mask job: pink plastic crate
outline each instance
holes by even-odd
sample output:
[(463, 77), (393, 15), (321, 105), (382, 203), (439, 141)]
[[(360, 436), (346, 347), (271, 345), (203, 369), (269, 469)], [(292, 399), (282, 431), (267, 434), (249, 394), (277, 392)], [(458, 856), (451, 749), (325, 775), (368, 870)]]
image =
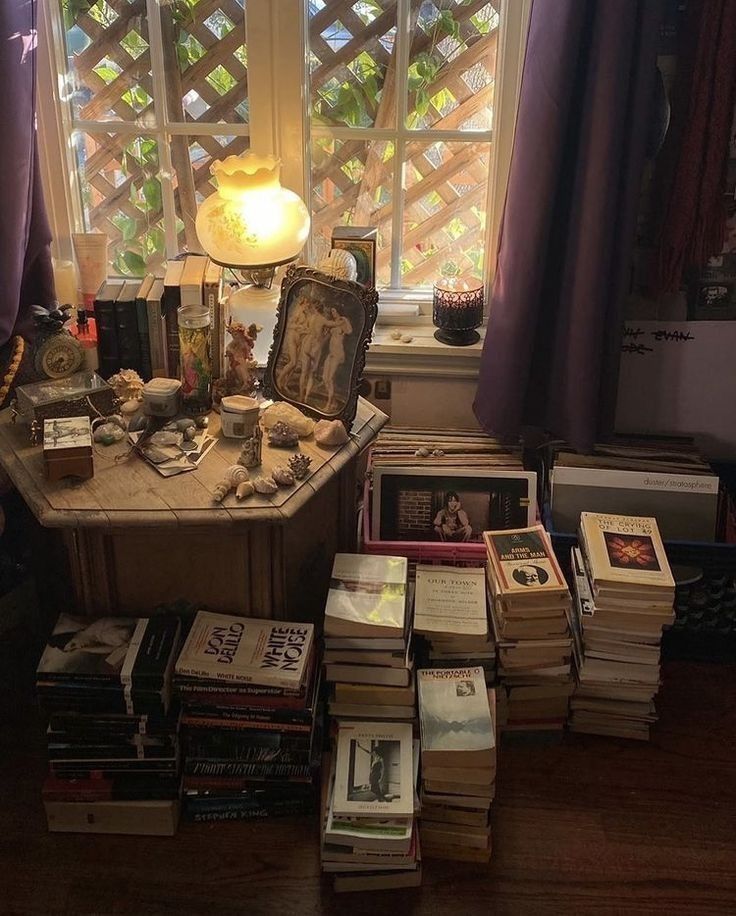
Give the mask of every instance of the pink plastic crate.
[(476, 567), (486, 565), (486, 549), (483, 542), (466, 543), (372, 540), (370, 533), (370, 481), (366, 479), (364, 490), (362, 528), (363, 551), (367, 554), (407, 557), (412, 563), (439, 565), (471, 566)]

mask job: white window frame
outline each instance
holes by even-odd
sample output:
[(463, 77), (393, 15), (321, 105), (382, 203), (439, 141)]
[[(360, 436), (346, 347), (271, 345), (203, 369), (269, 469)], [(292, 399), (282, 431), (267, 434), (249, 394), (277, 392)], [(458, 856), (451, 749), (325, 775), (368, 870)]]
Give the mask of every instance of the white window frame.
[[(136, 122), (113, 122), (119, 132), (152, 135), (158, 142), (168, 257), (177, 253), (172, 175), (167, 138), (171, 134), (216, 135), (225, 131), (250, 136), (252, 146), (260, 152), (276, 154), (282, 161), (282, 183), (308, 200), (311, 194), (306, 38), (307, 32), (307, 8), (303, 0), (246, 0), (250, 122), (246, 125), (167, 123), (163, 112), (156, 108), (156, 127)], [(72, 115), (69, 104), (62, 100), (61, 89), (66, 72), (63, 27), (56, 0), (39, 4), (39, 61), (38, 125), (42, 176), (53, 237), (53, 253), (58, 258), (71, 259), (71, 233), (84, 230), (80, 189), (71, 142)], [(500, 0), (501, 19), (494, 96), (494, 126), (492, 131), (442, 131), (441, 139), (492, 142), (486, 211), (486, 302), (494, 273), (500, 221), (507, 185), (531, 0)], [(406, 324), (427, 323), (431, 320), (431, 289), (385, 289), (381, 291), (381, 318)], [(159, 0), (147, 0), (153, 82), (162, 88), (164, 77), (158, 10)], [(436, 131), (408, 131), (402, 128), (396, 148), (393, 199), (401, 207), (403, 176), (403, 145), (406, 137), (433, 140), (440, 138)], [(392, 275), (396, 278), (401, 248), (400, 232), (392, 233)], [(76, 122), (74, 128), (99, 133), (110, 132), (104, 122)], [(356, 135), (355, 128), (316, 128), (338, 137)], [(409, 44), (405, 29), (397, 51), (408, 62)], [(410, 0), (398, 0), (398, 15), (408, 22)], [(366, 139), (385, 133), (396, 137), (396, 132), (366, 131)], [(406, 111), (399, 111), (396, 123), (404, 125)]]

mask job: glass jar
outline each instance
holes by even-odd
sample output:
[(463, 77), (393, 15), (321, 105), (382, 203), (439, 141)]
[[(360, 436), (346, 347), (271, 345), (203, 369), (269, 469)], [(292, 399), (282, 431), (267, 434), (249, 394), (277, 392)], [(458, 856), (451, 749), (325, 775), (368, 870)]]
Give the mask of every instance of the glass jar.
[(208, 307), (201, 305), (186, 305), (179, 308), (177, 313), (178, 321), (180, 352), (181, 402), (183, 412), (192, 415), (206, 413), (211, 407), (212, 374), (210, 313)]

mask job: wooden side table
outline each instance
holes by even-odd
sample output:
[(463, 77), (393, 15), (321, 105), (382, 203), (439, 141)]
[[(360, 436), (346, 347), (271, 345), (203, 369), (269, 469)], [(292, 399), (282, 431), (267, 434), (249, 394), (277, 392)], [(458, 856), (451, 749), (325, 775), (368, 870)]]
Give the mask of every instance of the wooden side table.
[[(311, 437), (300, 442), (299, 450), (313, 458), (308, 476), (291, 488), (280, 488), (272, 498), (256, 495), (238, 503), (233, 492), (220, 505), (212, 501), (212, 490), (239, 456), (240, 441), (218, 437), (218, 442), (196, 470), (166, 479), (135, 454), (116, 464), (112, 459), (126, 449), (125, 443), (94, 451), (95, 477), (90, 480), (49, 482), (44, 475), (41, 448), (30, 446), (27, 426), (12, 423), (9, 410), (0, 413), (0, 462), (42, 526), (60, 529), (68, 551), (77, 609), (91, 616), (150, 612), (155, 606), (182, 598), (224, 612), (281, 619), (316, 620), (322, 614), (334, 552), (355, 549), (356, 527), (355, 507), (357, 459), (387, 421), (387, 416), (361, 398), (349, 441), (337, 449), (320, 448)], [(271, 449), (264, 438), (262, 467), (251, 470), (251, 477), (268, 474), (276, 464), (285, 463), (297, 449)], [(219, 416), (211, 415), (210, 433), (219, 435)]]

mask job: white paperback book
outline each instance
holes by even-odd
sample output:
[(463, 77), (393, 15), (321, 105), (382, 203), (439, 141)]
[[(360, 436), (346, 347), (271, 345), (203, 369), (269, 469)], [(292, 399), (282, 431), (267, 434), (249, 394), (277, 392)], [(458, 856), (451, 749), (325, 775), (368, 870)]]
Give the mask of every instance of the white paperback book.
[(341, 724), (338, 732), (335, 783), (333, 797), (333, 813), (337, 815), (384, 818), (411, 817), (414, 811), (412, 725), (408, 723), (355, 722)]
[(175, 668), (177, 675), (288, 689), (299, 689), (304, 679), (312, 648), (314, 629), (312, 624), (246, 618), (198, 611)]
[(414, 630), (421, 633), (443, 633), (478, 636), (486, 636), (488, 631), (486, 599), (486, 574), (484, 568), (462, 568), (447, 566), (426, 566), (418, 565), (416, 569), (416, 580)]
[(339, 553), (335, 556), (325, 612), (325, 636), (362, 636), (390, 637), (403, 636), (405, 624), (408, 560), (404, 557), (371, 556)]

